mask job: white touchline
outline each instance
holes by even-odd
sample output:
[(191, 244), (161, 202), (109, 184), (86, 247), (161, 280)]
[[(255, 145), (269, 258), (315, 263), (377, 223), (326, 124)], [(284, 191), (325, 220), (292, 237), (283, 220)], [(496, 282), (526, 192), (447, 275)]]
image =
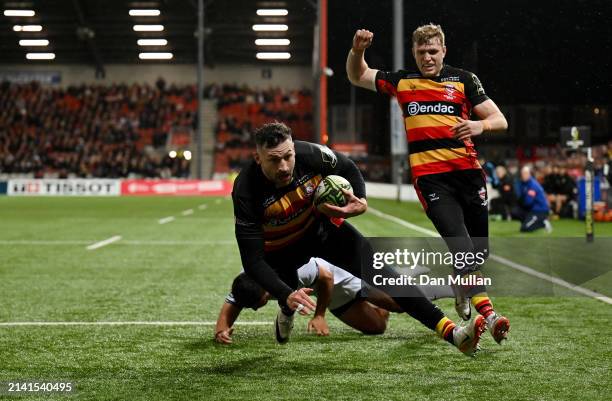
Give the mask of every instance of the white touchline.
[(522, 272), (553, 283), (590, 297), (598, 299), (603, 302), (610, 304), (612, 304), (612, 298), (596, 292), (570, 283), (566, 281), (540, 272), (529, 267), (512, 261), (497, 255), (492, 254), (488, 256), (494, 260), (509, 267), (513, 268)]
[[(216, 325), (216, 321), (92, 321), (88, 322), (70, 321), (26, 321), (22, 322), (0, 322), (0, 327), (34, 326), (212, 326)], [(261, 321), (238, 321), (234, 325), (254, 326), (267, 325), (271, 325), (273, 322)]]
[(124, 240), (121, 244), (134, 245), (167, 245), (171, 246), (190, 245), (232, 245), (236, 244), (236, 240), (226, 240), (204, 241), (183, 241), (161, 240)]
[[(501, 264), (524, 273), (566, 288), (578, 293), (597, 299), (608, 304), (612, 304), (612, 298), (588, 289), (570, 283), (566, 281), (540, 272), (527, 266), (517, 263), (497, 255), (490, 254), (489, 257)], [(400, 218), (385, 213), (371, 207), (368, 207), (368, 211), (379, 217), (393, 222), (421, 233), (434, 237), (439, 237), (440, 235), (436, 232), (408, 222)]]
[(119, 234), (115, 236), (111, 237), (102, 241), (97, 242), (86, 247), (87, 250), (94, 250), (105, 246), (118, 241), (122, 238)]
[(194, 210), (192, 209), (186, 209), (188, 210), (184, 210), (182, 213), (183, 216), (186, 216), (194, 214)]
[[(236, 243), (235, 240), (230, 239), (226, 240), (218, 240), (208, 241), (204, 240), (200, 241), (192, 240), (127, 240), (121, 239), (121, 245), (150, 245), (154, 246), (161, 245), (175, 246), (186, 245), (232, 245)], [(0, 246), (15, 246), (19, 245), (28, 246), (34, 245), (39, 246), (47, 245), (51, 246), (68, 245), (83, 245), (90, 244), (95, 240), (0, 240)]]
[(372, 212), (375, 215), (384, 219), (391, 221), (408, 228), (426, 235), (434, 237), (439, 237), (439, 234), (436, 232), (414, 224), (408, 222), (400, 218), (385, 213), (371, 207), (368, 207), (368, 212)]
[(165, 224), (170, 222), (176, 219), (174, 218), (176, 217), (170, 216), (169, 217), (165, 217), (158, 220), (158, 223), (161, 224)]
[(19, 245), (79, 245), (90, 244), (93, 240), (0, 240), (0, 245), (6, 245), (10, 246)]

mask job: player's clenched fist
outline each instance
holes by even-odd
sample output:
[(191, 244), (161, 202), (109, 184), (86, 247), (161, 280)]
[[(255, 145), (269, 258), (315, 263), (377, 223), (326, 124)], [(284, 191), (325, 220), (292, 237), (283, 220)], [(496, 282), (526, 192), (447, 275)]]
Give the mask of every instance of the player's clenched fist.
[(358, 29), (354, 35), (352, 49), (357, 52), (363, 51), (371, 45), (373, 38), (374, 34), (368, 30), (362, 29)]

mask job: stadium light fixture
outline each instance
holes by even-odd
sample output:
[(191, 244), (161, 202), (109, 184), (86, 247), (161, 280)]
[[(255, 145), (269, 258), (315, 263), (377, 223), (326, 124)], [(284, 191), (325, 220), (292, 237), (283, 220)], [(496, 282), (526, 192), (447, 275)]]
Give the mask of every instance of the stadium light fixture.
[(149, 52), (145, 53), (140, 53), (138, 57), (142, 60), (168, 60), (173, 58), (173, 53), (167, 52)]
[(288, 26), (284, 24), (256, 24), (251, 27), (255, 31), (286, 31), (288, 30)]
[(165, 30), (163, 25), (134, 25), (133, 28), (134, 31), (143, 32), (157, 32)]
[(172, 160), (173, 159), (177, 157), (177, 152), (174, 150), (173, 150), (169, 152), (169, 156)]
[(266, 60), (285, 60), (290, 58), (291, 54), (287, 52), (260, 52), (255, 54), (257, 59)]
[(191, 151), (187, 150), (183, 152), (183, 155), (184, 159), (188, 161), (191, 160), (192, 156), (192, 155)]
[(22, 46), (48, 46), (49, 44), (49, 40), (43, 39), (21, 39), (23, 40), (19, 40), (19, 45)]
[(31, 17), (35, 16), (35, 11), (31, 10), (4, 10), (4, 16), (11, 17)]
[(285, 46), (290, 45), (290, 40), (288, 39), (255, 39), (255, 44), (259, 46)]
[(14, 25), (12, 29), (16, 32), (38, 32), (42, 31), (42, 26), (40, 25)]
[(53, 53), (27, 53), (25, 57), (29, 60), (51, 60), (55, 59), (55, 54)]
[(288, 15), (288, 10), (286, 9), (257, 9), (256, 13), (257, 13), (258, 16), (284, 16)]
[(133, 9), (129, 10), (129, 15), (132, 16), (158, 16), (161, 14), (160, 10), (156, 9)]
[(138, 39), (137, 44), (140, 46), (166, 46), (168, 42), (166, 39)]

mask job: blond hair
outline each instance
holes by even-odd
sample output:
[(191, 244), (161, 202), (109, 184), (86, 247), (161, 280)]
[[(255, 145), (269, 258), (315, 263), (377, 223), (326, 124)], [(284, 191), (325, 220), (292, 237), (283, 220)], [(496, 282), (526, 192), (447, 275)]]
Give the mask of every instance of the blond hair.
[(442, 46), (446, 45), (445, 44), (445, 36), (443, 31), (440, 25), (431, 23), (424, 25), (420, 26), (413, 32), (412, 36), (412, 40), (413, 46), (417, 45), (421, 45), (429, 43), (432, 39), (438, 38)]

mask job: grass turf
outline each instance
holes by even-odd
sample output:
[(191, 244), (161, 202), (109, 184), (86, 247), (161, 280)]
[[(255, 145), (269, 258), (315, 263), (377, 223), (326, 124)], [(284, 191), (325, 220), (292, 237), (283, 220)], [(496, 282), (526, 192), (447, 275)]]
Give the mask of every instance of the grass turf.
[[(362, 336), (327, 314), (333, 334), (325, 339), (306, 334), (306, 319), (298, 316), (290, 344), (279, 346), (274, 343), (271, 325), (237, 326), (232, 347), (216, 345), (212, 340), (213, 327), (200, 325), (164, 326), (0, 326), (0, 382), (16, 380), (73, 380), (77, 386), (73, 399), (212, 400), (352, 400), (361, 399), (470, 400), (482, 398), (517, 400), (608, 400), (611, 383), (608, 364), (612, 357), (609, 323), (612, 317), (612, 306), (590, 298), (571, 296), (506, 296), (494, 298), (496, 307), (512, 318), (511, 340), (499, 347), (487, 333), (483, 341), (483, 351), (474, 359), (468, 359), (407, 316), (392, 315), (388, 331), (383, 336)], [(231, 203), (225, 198), (4, 198), (0, 198), (0, 253), (0, 322), (57, 321), (214, 321), (233, 276), (240, 270), (238, 252), (234, 243)], [(417, 236), (422, 234), (369, 214), (352, 220), (365, 236)], [(371, 199), (371, 207), (433, 230), (419, 205)], [(558, 221), (551, 237), (583, 237), (582, 222)], [(609, 268), (581, 285), (610, 294)], [(517, 235), (517, 222), (495, 222), (490, 224), (493, 238)], [(239, 321), (272, 321), (276, 307), (270, 305), (257, 312), (245, 311)], [(526, 287), (542, 281), (499, 265), (500, 272)], [(68, 396), (46, 394), (13, 396), (0, 394), (0, 399), (64, 399)], [(91, 252), (86, 245), (120, 234), (123, 240)], [(597, 243), (606, 243), (612, 234), (612, 224), (596, 226)], [(542, 231), (518, 240), (522, 245), (548, 237)], [(523, 250), (506, 256), (525, 264), (531, 261)], [(452, 301), (444, 300), (438, 303), (454, 319)], [(176, 220), (160, 226), (158, 219), (175, 215)], [(181, 211), (193, 209), (193, 215), (183, 216)]]

